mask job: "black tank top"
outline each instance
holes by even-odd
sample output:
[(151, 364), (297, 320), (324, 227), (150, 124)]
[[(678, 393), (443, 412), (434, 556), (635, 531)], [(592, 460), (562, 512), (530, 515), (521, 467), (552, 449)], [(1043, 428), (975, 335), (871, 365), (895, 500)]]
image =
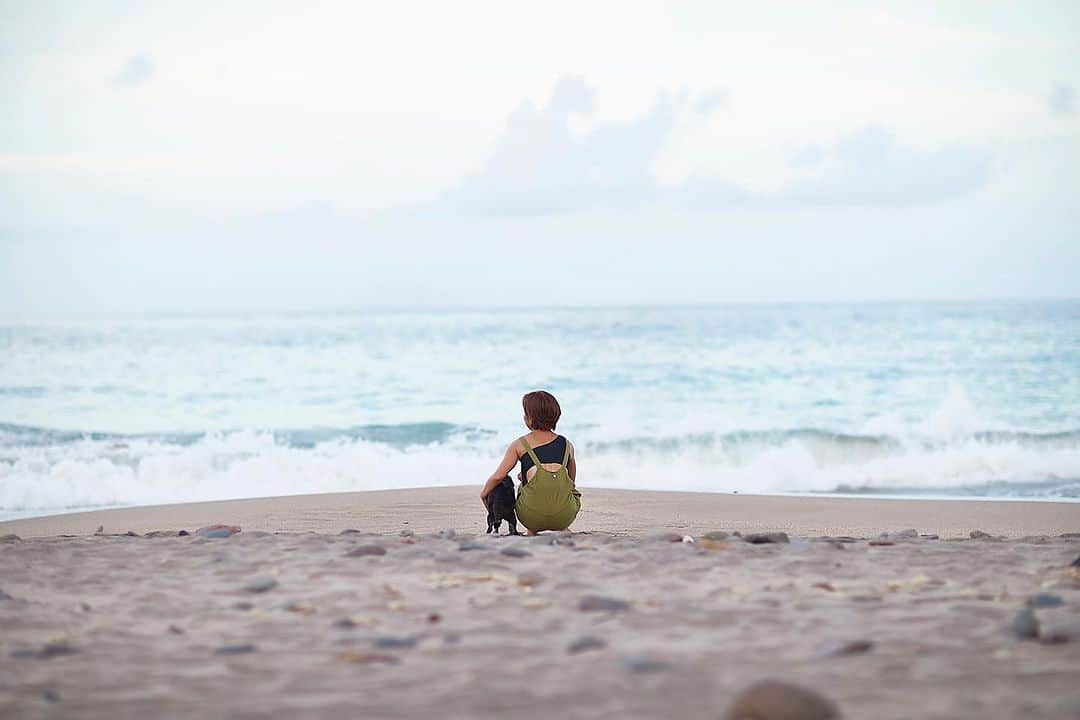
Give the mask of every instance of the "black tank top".
[[(539, 459), (543, 464), (550, 463), (562, 464), (567, 446), (567, 441), (564, 436), (558, 435), (555, 439), (543, 445), (533, 447), (534, 452)], [(534, 463), (527, 452), (520, 457), (522, 480), (528, 480), (528, 470), (534, 466)]]

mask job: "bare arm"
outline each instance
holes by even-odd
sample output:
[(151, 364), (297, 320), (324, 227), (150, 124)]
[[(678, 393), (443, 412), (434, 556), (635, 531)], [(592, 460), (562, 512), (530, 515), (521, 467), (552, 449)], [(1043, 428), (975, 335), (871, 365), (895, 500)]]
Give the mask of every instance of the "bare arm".
[(480, 496), (483, 503), (487, 506), (487, 498), (497, 485), (508, 475), (510, 471), (518, 461), (517, 441), (509, 445), (500, 464), (484, 485)]
[(568, 473), (571, 480), (576, 482), (577, 467), (576, 462), (576, 454), (573, 446), (571, 442), (570, 447), (571, 451), (567, 467)]

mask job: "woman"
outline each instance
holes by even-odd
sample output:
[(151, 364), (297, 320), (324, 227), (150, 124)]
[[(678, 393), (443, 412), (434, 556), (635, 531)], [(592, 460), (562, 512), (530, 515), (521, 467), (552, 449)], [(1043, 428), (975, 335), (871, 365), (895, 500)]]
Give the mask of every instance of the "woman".
[(564, 437), (554, 432), (562, 411), (555, 397), (546, 391), (534, 391), (523, 396), (524, 422), (530, 432), (510, 444), (499, 466), (485, 484), (480, 497), (487, 508), (489, 495), (510, 472), (516, 463), (521, 462), (521, 484), (514, 509), (518, 519), (527, 529), (530, 537), (544, 530), (566, 530), (575, 519), (580, 509), (580, 494), (576, 489), (576, 460), (573, 445)]

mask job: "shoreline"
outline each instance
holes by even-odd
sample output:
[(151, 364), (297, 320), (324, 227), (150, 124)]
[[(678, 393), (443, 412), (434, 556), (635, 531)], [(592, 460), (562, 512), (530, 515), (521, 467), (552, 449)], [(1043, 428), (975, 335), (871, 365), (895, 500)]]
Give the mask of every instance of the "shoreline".
[[(679, 530), (690, 534), (717, 529), (748, 531), (783, 531), (802, 536), (827, 535), (874, 536), (882, 532), (911, 528), (945, 537), (965, 537), (974, 529), (1007, 538), (1080, 532), (1080, 503), (1066, 500), (979, 498), (864, 497), (845, 495), (750, 495), (723, 493), (582, 488), (585, 495), (582, 512), (571, 530), (632, 535), (663, 530)], [(200, 527), (220, 522), (270, 532), (336, 532), (350, 527), (383, 534), (407, 529), (430, 533), (444, 528), (482, 532), (485, 525), (475, 486), (467, 485), (248, 498), (159, 505), (112, 507), (0, 521), (0, 534), (12, 533), (27, 537), (92, 534), (101, 526), (108, 532), (133, 532)]]

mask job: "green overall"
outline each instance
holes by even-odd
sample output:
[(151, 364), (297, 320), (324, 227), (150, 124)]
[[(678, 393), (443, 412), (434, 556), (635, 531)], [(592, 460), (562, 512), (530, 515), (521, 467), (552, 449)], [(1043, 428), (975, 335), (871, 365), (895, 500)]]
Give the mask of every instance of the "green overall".
[(534, 464), (536, 471), (532, 478), (523, 483), (518, 492), (515, 509), (518, 518), (526, 528), (534, 532), (546, 530), (566, 530), (575, 519), (580, 509), (580, 494), (576, 489), (574, 482), (569, 476), (568, 465), (570, 454), (570, 445), (567, 441), (565, 454), (560, 468), (556, 471), (546, 470), (526, 440), (522, 437), (521, 442)]

